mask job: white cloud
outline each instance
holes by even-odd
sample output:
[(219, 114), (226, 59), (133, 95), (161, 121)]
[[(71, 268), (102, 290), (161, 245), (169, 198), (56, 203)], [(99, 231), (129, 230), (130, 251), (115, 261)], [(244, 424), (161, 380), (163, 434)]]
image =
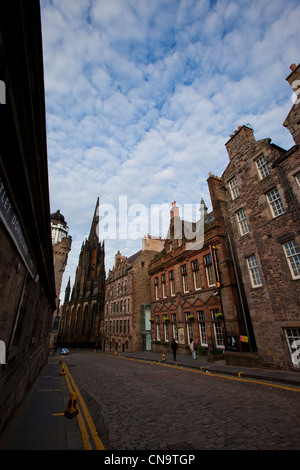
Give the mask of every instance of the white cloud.
[[(210, 208), (207, 182), (208, 173), (222, 174), (228, 162), (225, 143), (238, 125), (250, 122), (257, 138), (270, 137), (274, 143), (287, 148), (294, 143), (282, 123), (291, 106), (291, 90), (285, 80), (291, 63), (299, 61), (299, 37), (300, 7), (296, 0), (271, 0), (244, 2), (233, 0), (87, 0), (41, 0), (43, 35), (51, 211), (61, 210), (69, 225), (73, 243), (63, 284), (63, 291), (69, 275), (74, 279), (81, 243), (88, 236), (97, 196), (102, 203), (118, 205), (120, 195), (128, 196), (128, 204), (141, 203), (150, 210), (151, 204), (170, 203), (175, 200), (180, 204), (200, 202), (202, 195)], [(141, 241), (106, 240), (107, 269), (112, 266), (115, 253), (118, 249), (127, 256), (140, 249)]]

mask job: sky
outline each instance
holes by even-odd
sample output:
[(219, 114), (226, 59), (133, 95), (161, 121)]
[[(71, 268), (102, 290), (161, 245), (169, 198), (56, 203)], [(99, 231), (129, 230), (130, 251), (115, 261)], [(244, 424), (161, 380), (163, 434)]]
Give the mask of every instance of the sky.
[(294, 143), (289, 133), (282, 125), (292, 105), (292, 90), (286, 80), (292, 63), (299, 63), (300, 25), (300, 4), (297, 0), (145, 0), (41, 0), (48, 157), (50, 204), (51, 214), (59, 209), (66, 219), (72, 239), (72, 247), (62, 282), (61, 301), (69, 276), (73, 286), (81, 246), (89, 234), (97, 198), (100, 202), (99, 238), (105, 241), (106, 273), (113, 267), (116, 251), (128, 257), (141, 249), (143, 236), (149, 234), (166, 237), (166, 224), (156, 217), (162, 207), (169, 209), (174, 200), (179, 205), (181, 216), (187, 219), (185, 208), (195, 207), (189, 220), (197, 220), (197, 207), (202, 197), (210, 211), (211, 205), (207, 183), (209, 172), (220, 177), (229, 162), (225, 144), (238, 126), (245, 124), (252, 126), (256, 140), (270, 137), (274, 143), (288, 150)]

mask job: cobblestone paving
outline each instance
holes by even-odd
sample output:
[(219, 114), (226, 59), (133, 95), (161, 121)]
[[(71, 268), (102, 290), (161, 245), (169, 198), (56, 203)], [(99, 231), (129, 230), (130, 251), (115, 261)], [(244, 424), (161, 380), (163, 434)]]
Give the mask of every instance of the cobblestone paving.
[(236, 381), (177, 369), (155, 364), (132, 361), (116, 357), (81, 352), (68, 357), (67, 363), (69, 370), (82, 393), (89, 407), (98, 432), (107, 450), (241, 450), (245, 449), (284, 450), (300, 449), (300, 394), (296, 392), (254, 383)]

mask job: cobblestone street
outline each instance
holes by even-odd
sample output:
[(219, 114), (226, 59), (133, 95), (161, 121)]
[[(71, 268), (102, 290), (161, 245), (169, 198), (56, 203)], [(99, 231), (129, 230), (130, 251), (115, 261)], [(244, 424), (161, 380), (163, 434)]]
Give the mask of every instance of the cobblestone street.
[(213, 450), (260, 449), (269, 450), (300, 449), (299, 417), (300, 413), (299, 393), (248, 381), (240, 381), (163, 365), (100, 354), (76, 352), (65, 359), (68, 367), (88, 406), (99, 435), (107, 450)]

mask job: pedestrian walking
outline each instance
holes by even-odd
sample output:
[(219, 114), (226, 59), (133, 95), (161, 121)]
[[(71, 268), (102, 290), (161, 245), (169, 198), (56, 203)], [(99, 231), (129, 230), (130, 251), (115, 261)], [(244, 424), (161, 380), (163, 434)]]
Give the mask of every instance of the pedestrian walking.
[(189, 346), (192, 354), (193, 359), (196, 359), (196, 352), (197, 346), (195, 342), (194, 342), (192, 338), (191, 337), (190, 342)]
[(176, 361), (176, 353), (178, 346), (177, 342), (176, 341), (174, 337), (173, 340), (171, 344), (171, 347), (173, 355), (174, 361)]

